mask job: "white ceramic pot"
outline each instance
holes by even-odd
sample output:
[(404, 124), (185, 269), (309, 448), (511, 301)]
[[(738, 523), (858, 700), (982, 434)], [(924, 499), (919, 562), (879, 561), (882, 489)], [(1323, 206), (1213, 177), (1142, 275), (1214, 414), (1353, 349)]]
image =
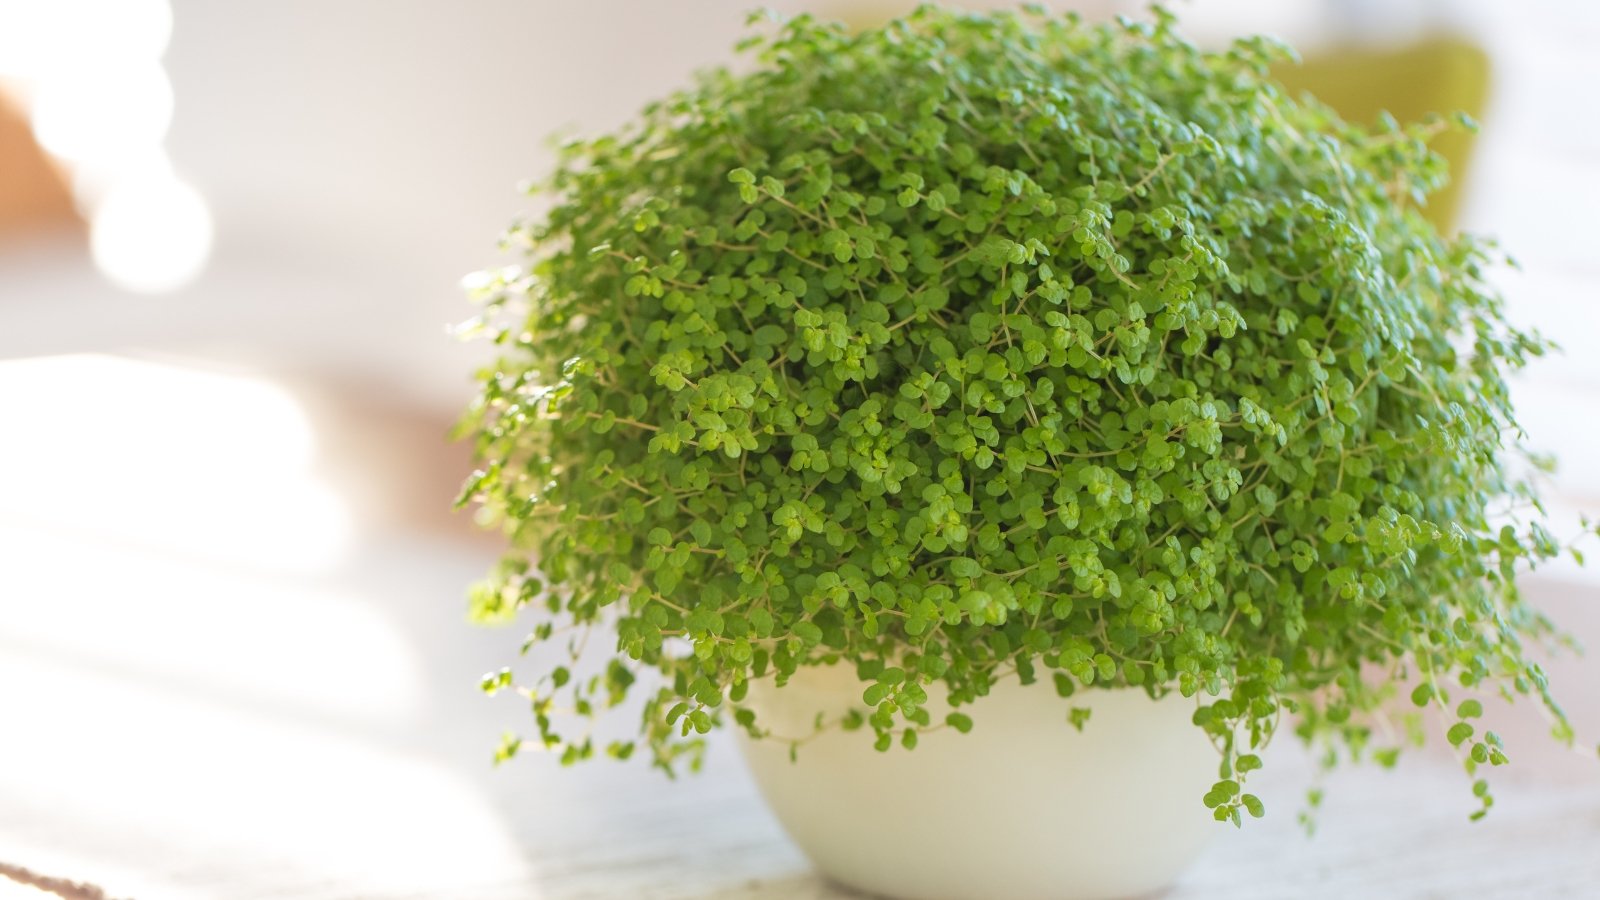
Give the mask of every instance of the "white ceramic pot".
[[(827, 730), (799, 748), (795, 762), (783, 740), (739, 738), (748, 767), (784, 828), (824, 875), (851, 888), (903, 900), (1051, 900), (1133, 897), (1148, 894), (1170, 884), (1221, 828), (1200, 800), (1216, 778), (1218, 754), (1190, 719), (1196, 702), (1174, 693), (1157, 702), (1134, 689), (1087, 690), (1063, 701), (1048, 682), (1024, 686), (1011, 679), (964, 709), (975, 723), (968, 735), (947, 728), (921, 735), (917, 749), (877, 752), (870, 733)], [(861, 703), (863, 686), (849, 666), (803, 669), (780, 690), (770, 679), (753, 684), (744, 702), (775, 735), (808, 735), (818, 711), (832, 718)], [(1069, 706), (1088, 707), (1092, 715), (1081, 733), (1066, 721)], [(930, 710), (940, 722), (946, 708), (930, 688)]]

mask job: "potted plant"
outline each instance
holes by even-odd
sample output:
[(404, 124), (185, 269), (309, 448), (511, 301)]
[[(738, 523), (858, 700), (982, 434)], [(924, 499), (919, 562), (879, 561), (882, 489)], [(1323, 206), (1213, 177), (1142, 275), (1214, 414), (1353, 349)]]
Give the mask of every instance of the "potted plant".
[[(1277, 88), (1266, 71), (1285, 51), (1259, 38), (1205, 53), (1178, 38), (1171, 17), (1096, 27), (1038, 12), (970, 14), (930, 9), (857, 35), (801, 16), (747, 41), (747, 72), (712, 71), (614, 134), (567, 144), (545, 190), (554, 206), (508, 234), (531, 262), (481, 277), (482, 326), (503, 349), (465, 421), (483, 464), (461, 495), (511, 536), (512, 552), (473, 597), (478, 616), (501, 621), (529, 607), (536, 623), (527, 645), (563, 648), (522, 677), (502, 669), (484, 683), (531, 697), (538, 734), (501, 748), (538, 747), (570, 761), (641, 753), (667, 772), (698, 766), (707, 732), (732, 725), (778, 818), (827, 875), (900, 898), (1120, 896), (1160, 888), (1222, 823), (1264, 812), (1245, 783), (1280, 730), (1349, 758), (1394, 758), (1370, 724), (1404, 678), (1417, 705), (1437, 707), (1469, 773), (1506, 761), (1500, 740), (1478, 724), (1481, 694), (1532, 695), (1561, 718), (1524, 646), (1552, 629), (1516, 592), (1516, 571), (1559, 553), (1511, 462), (1519, 449), (1505, 378), (1545, 345), (1508, 324), (1484, 276), (1486, 243), (1440, 235), (1420, 210), (1446, 174), (1426, 143), (1435, 126), (1358, 128)], [(633, 700), (639, 734), (601, 741), (585, 720)]]

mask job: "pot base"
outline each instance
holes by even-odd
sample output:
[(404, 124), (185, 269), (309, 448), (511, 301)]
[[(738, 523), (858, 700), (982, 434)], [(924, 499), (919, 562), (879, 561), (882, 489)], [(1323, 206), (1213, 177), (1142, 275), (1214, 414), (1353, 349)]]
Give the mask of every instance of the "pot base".
[[(1217, 753), (1191, 718), (1196, 701), (1171, 694), (1157, 702), (1135, 689), (1090, 690), (1063, 701), (1049, 684), (1022, 685), (1010, 680), (964, 710), (975, 723), (969, 735), (946, 728), (922, 734), (916, 750), (874, 751), (870, 734), (832, 729), (805, 743), (792, 763), (787, 742), (738, 737), (745, 759), (767, 801), (792, 838), (826, 877), (857, 890), (899, 900), (1065, 900), (1145, 896), (1170, 884), (1222, 827), (1200, 801), (1217, 777)], [(784, 736), (807, 735), (819, 710), (831, 719), (860, 702), (863, 685), (845, 666), (803, 669), (780, 690), (769, 681), (753, 684), (744, 704), (757, 712), (758, 724)], [(1081, 732), (1066, 722), (1070, 706), (1092, 711)], [(948, 708), (931, 695), (928, 709), (939, 722)]]

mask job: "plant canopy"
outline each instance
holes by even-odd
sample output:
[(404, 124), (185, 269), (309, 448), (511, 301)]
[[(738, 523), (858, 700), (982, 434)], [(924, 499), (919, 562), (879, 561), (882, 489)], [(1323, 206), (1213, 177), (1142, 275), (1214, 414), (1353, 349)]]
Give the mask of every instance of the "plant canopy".
[[(962, 709), (1002, 678), (1050, 681), (1061, 694), (1116, 685), (1196, 697), (1195, 723), (1218, 744), (1222, 775), (1204, 801), (1226, 822), (1263, 808), (1241, 785), (1275, 731), (1290, 729), (1334, 755), (1392, 761), (1396, 748), (1373, 727), (1385, 699), (1407, 678), (1418, 706), (1437, 705), (1468, 769), (1506, 760), (1499, 737), (1475, 728), (1480, 694), (1532, 695), (1561, 717), (1526, 646), (1552, 628), (1516, 591), (1515, 573), (1561, 552), (1514, 457), (1521, 451), (1505, 378), (1545, 345), (1508, 324), (1484, 271), (1499, 258), (1485, 241), (1441, 234), (1420, 211), (1447, 173), (1426, 142), (1444, 124), (1349, 126), (1316, 101), (1288, 96), (1267, 73), (1288, 52), (1261, 38), (1205, 53), (1178, 37), (1171, 15), (1096, 27), (1038, 11), (971, 14), (931, 8), (860, 34), (804, 16), (764, 27), (741, 45), (747, 66), (708, 72), (613, 134), (567, 143), (542, 191), (552, 206), (506, 238), (529, 262), (478, 278), (479, 320), (501, 350), (464, 422), (482, 464), (461, 495), (510, 536), (512, 551), (473, 596), (477, 616), (500, 621), (529, 606), (537, 619), (527, 647), (613, 640), (598, 665), (547, 662), (527, 680), (502, 669), (484, 682), (532, 698), (538, 739), (508, 739), (501, 756), (529, 744), (574, 760), (641, 749), (668, 771), (697, 761), (703, 734), (721, 721), (765, 733), (742, 699), (751, 680), (843, 660), (863, 678), (863, 712), (842, 722), (886, 750), (933, 728), (972, 728)], [(599, 741), (583, 721), (638, 694), (639, 735)], [(957, 711), (930, 714), (930, 687)]]

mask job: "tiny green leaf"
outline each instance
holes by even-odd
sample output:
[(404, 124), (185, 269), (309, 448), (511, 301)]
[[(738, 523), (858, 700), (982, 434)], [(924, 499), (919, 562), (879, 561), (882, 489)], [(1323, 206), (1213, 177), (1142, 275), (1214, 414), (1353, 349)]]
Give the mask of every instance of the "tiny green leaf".
[(1243, 804), (1251, 816), (1256, 818), (1260, 818), (1265, 814), (1264, 805), (1261, 800), (1252, 794), (1244, 794), (1240, 799)]

